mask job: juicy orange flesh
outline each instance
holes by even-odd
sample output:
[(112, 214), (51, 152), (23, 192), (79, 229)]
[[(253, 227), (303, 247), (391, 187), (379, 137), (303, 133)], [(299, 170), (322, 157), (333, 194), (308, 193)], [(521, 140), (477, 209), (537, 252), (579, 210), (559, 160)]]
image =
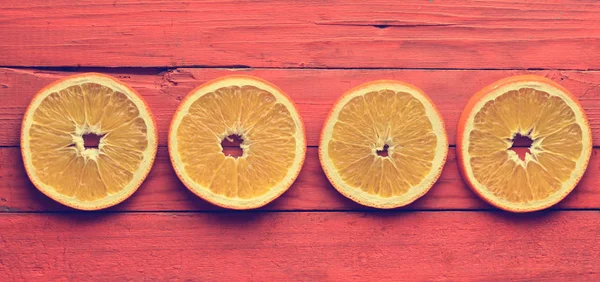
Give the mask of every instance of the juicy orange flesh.
[[(523, 88), (505, 93), (494, 100), (488, 101), (474, 117), (474, 127), (469, 136), (469, 145), (470, 163), (475, 178), (496, 196), (511, 202), (525, 203), (545, 199), (561, 188), (563, 182), (569, 179), (583, 150), (581, 128), (576, 121), (575, 114), (562, 98), (530, 88)], [(512, 138), (517, 134), (526, 135), (533, 140), (529, 156), (523, 161), (511, 157)]]
[[(131, 181), (143, 158), (143, 152), (147, 148), (146, 127), (144, 120), (140, 118), (138, 108), (122, 93), (113, 91), (109, 88), (95, 83), (86, 83), (79, 85), (74, 85), (57, 92), (52, 93), (43, 100), (33, 115), (33, 123), (29, 131), (31, 158), (36, 173), (40, 181), (64, 196), (72, 197), (82, 201), (93, 201), (121, 191)], [(86, 133), (92, 133), (103, 136), (98, 149), (84, 149), (82, 135)]]
[[(282, 103), (277, 103), (274, 95), (266, 91), (253, 86), (229, 86), (220, 88), (213, 92), (205, 94), (192, 103), (187, 114), (183, 118), (177, 130), (177, 148), (186, 173), (195, 182), (216, 194), (231, 198), (236, 197), (246, 199), (255, 197), (265, 194), (285, 177), (294, 160), (296, 147), (295, 135), (297, 128), (288, 109)], [(221, 144), (223, 138), (235, 134), (242, 137), (243, 156), (236, 158), (224, 155)]]
[[(433, 130), (432, 125), (426, 114), (426, 109), (420, 101), (408, 93), (385, 90), (381, 90), (352, 98), (341, 110), (334, 126), (331, 140), (329, 141), (328, 154), (335, 168), (344, 182), (352, 187), (383, 197), (397, 196), (407, 193), (411, 187), (419, 185), (430, 172), (437, 144), (437, 138)], [(388, 145), (388, 157), (377, 156), (377, 150), (381, 150)]]

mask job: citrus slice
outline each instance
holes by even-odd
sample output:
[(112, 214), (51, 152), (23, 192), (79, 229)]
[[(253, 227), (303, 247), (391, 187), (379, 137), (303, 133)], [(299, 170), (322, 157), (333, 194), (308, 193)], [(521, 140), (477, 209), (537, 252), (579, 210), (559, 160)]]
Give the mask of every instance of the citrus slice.
[[(513, 212), (524, 212), (540, 210), (556, 204), (572, 191), (584, 173), (592, 152), (592, 140), (590, 127), (584, 111), (578, 101), (568, 90), (546, 78), (532, 75), (525, 75), (506, 78), (487, 86), (470, 99), (459, 121), (457, 138), (459, 167), (468, 185), (482, 198), (496, 207)], [(513, 140), (520, 136), (530, 139), (531, 145), (521, 158), (513, 148)]]
[[(255, 77), (235, 75), (218, 78), (200, 86), (189, 93), (179, 106), (173, 118), (169, 132), (169, 150), (172, 163), (177, 174), (186, 187), (198, 196), (218, 206), (234, 209), (249, 209), (261, 207), (274, 200), (289, 188), (298, 175), (305, 158), (306, 148), (304, 126), (294, 104), (283, 91), (266, 81)], [(240, 138), (242, 155), (237, 157), (225, 154), (221, 142), (235, 137)]]
[(324, 171), (333, 186), (343, 195), (363, 205), (379, 208), (394, 208), (409, 204), (425, 194), (432, 186), (440, 175), (447, 156), (448, 143), (442, 117), (429, 98), (420, 89), (399, 81), (381, 80), (366, 83), (348, 91), (333, 107), (324, 124), (319, 147), (319, 157)]
[[(47, 196), (65, 205), (82, 210), (97, 210), (115, 205), (125, 200), (137, 190), (149, 172), (157, 152), (157, 132), (151, 113), (141, 96), (124, 84), (109, 76), (93, 73), (85, 73), (64, 78), (45, 87), (34, 96), (25, 114), (22, 125), (21, 142), (22, 157), (27, 174), (35, 186)], [(86, 139), (94, 135), (98, 144), (86, 144)]]

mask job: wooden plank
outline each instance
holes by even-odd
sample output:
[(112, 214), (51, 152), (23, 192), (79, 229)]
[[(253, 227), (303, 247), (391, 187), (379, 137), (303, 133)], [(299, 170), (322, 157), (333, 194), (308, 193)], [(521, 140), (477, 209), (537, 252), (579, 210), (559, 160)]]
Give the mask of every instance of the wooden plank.
[(471, 212), (421, 212), (417, 213), (235, 213), (213, 214), (178, 213), (156, 214), (40, 214), (0, 215), (0, 275), (10, 280), (43, 281), (69, 280), (76, 281), (101, 279), (109, 281), (165, 281), (174, 279), (196, 281), (412, 281), (496, 281), (599, 281), (600, 215), (596, 212), (557, 212), (511, 217), (501, 213)]
[[(203, 211), (220, 210), (192, 194), (184, 187), (176, 176), (171, 166), (166, 148), (160, 148), (156, 161), (148, 178), (136, 193), (130, 199), (110, 210), (117, 211)], [(277, 200), (263, 208), (263, 210), (285, 211), (310, 210), (369, 210), (345, 198), (332, 187), (326, 178), (320, 166), (316, 148), (309, 148), (304, 166), (298, 178), (289, 190)], [(0, 148), (0, 212), (62, 211), (68, 209), (46, 197), (32, 186), (25, 173), (18, 148)], [(439, 180), (425, 196), (403, 210), (470, 210), (493, 209), (482, 201), (465, 186), (457, 169), (454, 149), (451, 148), (447, 163)], [(563, 201), (557, 205), (555, 209), (600, 209), (600, 176), (594, 172), (600, 170), (600, 149), (595, 149), (586, 174), (577, 188)]]
[[(406, 81), (423, 89), (432, 99), (445, 119), (450, 144), (455, 144), (456, 128), (458, 119), (469, 98), (481, 88), (505, 76), (528, 73), (546, 76), (558, 82), (567, 88), (579, 98), (591, 122), (595, 145), (600, 145), (600, 72), (592, 71), (583, 72), (575, 71), (522, 71), (506, 70), (494, 71), (460, 70), (455, 71), (407, 70), (323, 70), (247, 69), (238, 70), (222, 69), (177, 69), (166, 72), (160, 72), (150, 69), (86, 69), (86, 71), (100, 71), (120, 78), (143, 95), (153, 112), (157, 122), (160, 146), (166, 145), (168, 129), (171, 118), (182, 98), (191, 90), (209, 80), (226, 74), (242, 74), (255, 75), (271, 81), (287, 92), (296, 103), (306, 125), (308, 146), (317, 146), (322, 125), (326, 116), (333, 104), (345, 92), (351, 88), (367, 81), (379, 79), (396, 79)], [(19, 145), (20, 127), (23, 113), (35, 93), (52, 81), (74, 73), (31, 69), (0, 69), (0, 137), (0, 146), (15, 146)]]
[(91, 0), (74, 2), (66, 0), (53, 1), (37, 0), (20, 1), (10, 0), (0, 7), (0, 66), (169, 66), (213, 66), (244, 65), (254, 67), (426, 68), (513, 69), (543, 68), (560, 69), (600, 69), (600, 2), (591, 0), (579, 0), (535, 2), (511, 0), (505, 1), (491, 0), (466, 3), (462, 1), (406, 1), (374, 0), (367, 5), (342, 1), (242, 1), (224, 0), (202, 1), (137, 1)]

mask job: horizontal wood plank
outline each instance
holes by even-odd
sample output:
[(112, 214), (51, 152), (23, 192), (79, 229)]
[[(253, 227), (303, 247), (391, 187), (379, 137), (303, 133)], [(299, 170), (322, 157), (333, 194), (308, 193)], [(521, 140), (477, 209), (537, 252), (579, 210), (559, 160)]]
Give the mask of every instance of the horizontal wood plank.
[(518, 69), (539, 68), (588, 70), (600, 68), (600, 2), (591, 0), (546, 1), (542, 2), (489, 0), (465, 3), (461, 1), (406, 1), (373, 0), (367, 5), (342, 1), (242, 1), (224, 0), (202, 1), (136, 1), (92, 0), (80, 1), (10, 0), (0, 7), (0, 66), (96, 66), (117, 67), (128, 66), (155, 67), (244, 65), (253, 67), (382, 68), (421, 68)]
[[(207, 211), (222, 210), (202, 200), (187, 190), (179, 180), (173, 171), (166, 148), (160, 148), (154, 165), (148, 178), (135, 194), (125, 202), (110, 209), (114, 211)], [(332, 187), (324, 175), (319, 162), (316, 148), (309, 148), (304, 166), (299, 176), (290, 189), (279, 198), (262, 209), (275, 211), (326, 210), (372, 210), (361, 206), (345, 198)], [(18, 148), (0, 148), (0, 212), (32, 212), (61, 211), (69, 209), (48, 198), (32, 186), (25, 173)], [(493, 209), (472, 193), (464, 183), (458, 171), (454, 149), (451, 148), (446, 165), (439, 180), (425, 196), (403, 209), (408, 210), (481, 210)], [(600, 149), (595, 149), (587, 171), (577, 188), (554, 209), (600, 209), (600, 176), (596, 173), (600, 168)]]
[(236, 213), (214, 214), (177, 213), (161, 214), (38, 214), (0, 215), (0, 276), (8, 280), (45, 281), (71, 280), (144, 281), (188, 280), (195, 281), (442, 281), (598, 281), (600, 258), (600, 214), (596, 212), (568, 212), (562, 211), (515, 217), (500, 213), (476, 212), (358, 213)]
[[(168, 129), (172, 116), (182, 98), (194, 88), (211, 79), (228, 74), (243, 74), (259, 76), (272, 82), (288, 93), (295, 102), (306, 126), (308, 146), (317, 146), (323, 122), (330, 109), (340, 96), (349, 89), (367, 81), (379, 79), (396, 79), (406, 81), (422, 89), (429, 95), (444, 117), (450, 144), (455, 144), (457, 121), (469, 98), (480, 89), (505, 76), (528, 73), (549, 77), (564, 86), (580, 99), (591, 123), (595, 145), (600, 145), (600, 72), (592, 71), (517, 71), (511, 70), (489, 71), (461, 70), (452, 71), (410, 70), (333, 70), (237, 69), (177, 69), (161, 73), (151, 69), (134, 70), (130, 69), (88, 69), (106, 73), (117, 77), (137, 90), (146, 99), (157, 121), (160, 145), (166, 145)], [(30, 69), (0, 69), (0, 138), (0, 146), (18, 146), (22, 116), (31, 99), (41, 88), (55, 80), (75, 73)]]

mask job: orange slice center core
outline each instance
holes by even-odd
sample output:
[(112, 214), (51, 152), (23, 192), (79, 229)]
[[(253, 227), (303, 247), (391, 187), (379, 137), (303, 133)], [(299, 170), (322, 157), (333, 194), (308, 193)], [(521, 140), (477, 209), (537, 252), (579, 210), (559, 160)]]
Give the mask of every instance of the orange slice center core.
[(232, 157), (236, 159), (240, 157), (244, 156), (244, 151), (241, 145), (244, 141), (244, 140), (241, 135), (234, 134), (226, 136), (222, 141), (221, 144), (222, 149), (222, 153), (226, 156)]
[(534, 140), (531, 139), (530, 136), (517, 133), (511, 140), (512, 144), (512, 145), (509, 149), (515, 152), (522, 161), (524, 161), (527, 154), (531, 155), (531, 151), (530, 150), (532, 146)]
[(84, 144), (84, 147), (87, 149), (98, 149), (99, 145), (101, 140), (104, 135), (99, 135), (91, 133), (89, 134), (85, 134), (82, 136)]
[(388, 157), (389, 155), (388, 153), (389, 145), (385, 144), (381, 150), (377, 150), (376, 152), (378, 156), (383, 157)]

